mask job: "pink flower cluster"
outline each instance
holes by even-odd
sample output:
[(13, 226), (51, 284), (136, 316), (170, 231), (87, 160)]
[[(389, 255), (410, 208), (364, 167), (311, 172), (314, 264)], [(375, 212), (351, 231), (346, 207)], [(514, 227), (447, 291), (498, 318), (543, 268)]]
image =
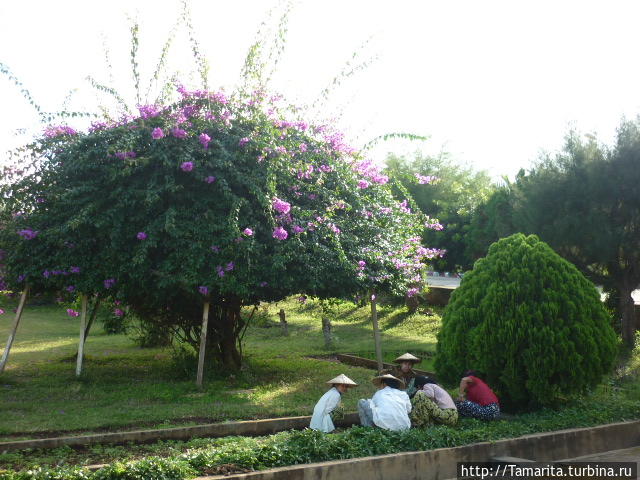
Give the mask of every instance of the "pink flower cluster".
[(275, 198), (272, 202), (272, 207), (278, 212), (283, 214), (287, 214), (290, 210), (291, 206), (290, 203), (287, 202), (278, 198)]
[(35, 238), (37, 237), (39, 232), (28, 228), (26, 229), (22, 229), (17, 232), (19, 236), (26, 240), (30, 240)]
[(366, 178), (372, 183), (378, 184), (382, 185), (388, 183), (389, 177), (385, 175), (381, 174), (381, 170), (379, 166), (375, 165), (371, 160), (362, 160), (353, 167), (354, 171), (362, 175)]
[(66, 311), (68, 315), (69, 316), (73, 317), (77, 317), (81, 314), (79, 312), (73, 309), (70, 308), (66, 310)]
[(61, 125), (59, 126), (47, 126), (44, 132), (44, 136), (48, 138), (52, 138), (63, 135), (76, 135), (77, 131), (72, 128), (68, 126)]
[(427, 216), (427, 219), (424, 225), (425, 227), (426, 228), (438, 231), (444, 230), (444, 226), (436, 219), (431, 218)]
[(119, 159), (123, 160), (127, 158), (135, 158), (136, 156), (136, 152), (132, 151), (127, 151), (129, 152), (117, 152), (113, 155)]
[(426, 176), (416, 173), (415, 175), (417, 179), (419, 184), (429, 184), (437, 180), (438, 180), (438, 178), (434, 176)]
[(272, 233), (273, 238), (275, 238), (279, 240), (286, 240), (288, 237), (288, 233), (285, 229), (281, 227), (278, 227), (273, 230), (273, 235)]

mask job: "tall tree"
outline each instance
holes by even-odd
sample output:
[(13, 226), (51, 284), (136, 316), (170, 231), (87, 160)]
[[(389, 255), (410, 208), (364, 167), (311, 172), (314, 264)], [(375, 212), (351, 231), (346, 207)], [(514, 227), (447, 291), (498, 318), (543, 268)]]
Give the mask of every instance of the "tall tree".
[(563, 151), (555, 155), (545, 155), (529, 173), (518, 178), (513, 204), (516, 214), (515, 221), (521, 231), (537, 234), (604, 288), (617, 303), (615, 310), (619, 317), (623, 341), (629, 348), (634, 344), (635, 321), (634, 304), (631, 294), (640, 284), (640, 120), (623, 120), (618, 130), (616, 143), (610, 147), (602, 144), (592, 135), (582, 137), (575, 132), (569, 132)]
[[(423, 236), (423, 243), (446, 250), (444, 257), (434, 260), (433, 264), (438, 270), (455, 271), (470, 269), (474, 259), (467, 255), (465, 237), (472, 219), (472, 214), (478, 206), (489, 198), (495, 187), (486, 171), (476, 171), (451, 159), (446, 153), (436, 156), (427, 156), (418, 152), (411, 158), (389, 154), (386, 161), (389, 175), (400, 180), (412, 196), (420, 210), (433, 218)], [(421, 188), (420, 183), (430, 183), (429, 188)]]
[(248, 320), (241, 316), (241, 307), (300, 293), (324, 298), (351, 295), (374, 287), (402, 294), (420, 281), (421, 261), (430, 254), (419, 242), (425, 218), (408, 203), (394, 198), (387, 177), (327, 126), (306, 124), (290, 107), (274, 105), (264, 92), (226, 94), (179, 88), (183, 99), (174, 104), (141, 106), (139, 115), (116, 122), (95, 124), (87, 134), (64, 126), (50, 127), (43, 136), (26, 149), (22, 171), (0, 190), (4, 204), (0, 245), (6, 252), (6, 282), (16, 290), (29, 283), (33, 291), (68, 290), (120, 300), (141, 317), (162, 325), (196, 347), (200, 342), (203, 302), (210, 303), (207, 340), (210, 352), (228, 367), (240, 366), (240, 341)]

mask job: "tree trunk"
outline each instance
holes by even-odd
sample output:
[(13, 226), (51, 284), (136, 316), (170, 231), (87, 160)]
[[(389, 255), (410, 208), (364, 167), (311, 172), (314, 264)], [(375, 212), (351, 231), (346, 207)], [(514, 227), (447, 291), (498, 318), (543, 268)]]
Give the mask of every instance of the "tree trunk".
[(242, 320), (240, 314), (241, 306), (241, 302), (226, 302), (221, 305), (212, 306), (210, 314), (208, 333), (208, 340), (209, 348), (212, 352), (214, 358), (220, 362), (224, 368), (235, 371), (241, 367), (241, 356), (238, 347), (239, 337), (242, 325)]
[(322, 328), (324, 339), (325, 344), (325, 348), (330, 349), (332, 346), (332, 342), (331, 327), (332, 329), (331, 321), (328, 316), (322, 316)]
[(288, 329), (288, 325), (286, 320), (286, 316), (285, 312), (283, 308), (281, 308), (278, 314), (280, 318), (280, 323), (284, 337), (289, 335)]
[(619, 309), (621, 317), (621, 331), (623, 343), (627, 348), (633, 348), (635, 340), (635, 327), (636, 325), (634, 301), (631, 294), (635, 288), (631, 282), (624, 280), (619, 288), (620, 297), (619, 300)]

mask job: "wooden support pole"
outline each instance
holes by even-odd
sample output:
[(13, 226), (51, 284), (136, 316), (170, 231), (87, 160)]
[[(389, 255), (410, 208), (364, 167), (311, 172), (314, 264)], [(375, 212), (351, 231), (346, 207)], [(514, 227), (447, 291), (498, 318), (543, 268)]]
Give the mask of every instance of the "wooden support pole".
[(201, 388), (203, 384), (204, 365), (205, 357), (205, 353), (207, 341), (208, 320), (209, 312), (209, 302), (207, 301), (204, 305), (203, 312), (203, 316), (201, 334), (199, 355), (198, 359), (197, 380), (196, 382), (198, 387)]
[(25, 304), (29, 289), (27, 285), (22, 293), (16, 313), (13, 326), (7, 341), (4, 351), (0, 360), (0, 374), (4, 371), (6, 365), (13, 341), (14, 341), (17, 329), (19, 325)]
[(383, 369), (383, 360), (381, 346), (380, 332), (378, 322), (376, 306), (376, 298), (375, 291), (371, 291), (371, 313), (374, 333), (374, 337), (376, 357), (378, 368), (379, 374)]
[(87, 309), (87, 305), (88, 299), (86, 294), (83, 294), (81, 298), (81, 308), (80, 331), (79, 345), (78, 349), (76, 371), (76, 376), (80, 376), (82, 371), (83, 354), (84, 350), (85, 338)]

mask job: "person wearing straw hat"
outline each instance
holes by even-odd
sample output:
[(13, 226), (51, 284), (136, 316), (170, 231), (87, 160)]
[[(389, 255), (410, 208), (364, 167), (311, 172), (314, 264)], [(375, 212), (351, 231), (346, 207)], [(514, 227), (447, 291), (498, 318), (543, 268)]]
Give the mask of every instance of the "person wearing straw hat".
[(400, 389), (404, 387), (403, 381), (389, 374), (385, 374), (374, 377), (373, 382), (379, 389), (371, 399), (360, 399), (358, 403), (358, 411), (362, 426), (375, 426), (389, 430), (396, 431), (409, 429), (411, 425), (409, 417), (412, 408), (410, 400), (406, 392)]
[(342, 416), (343, 412), (341, 401), (341, 395), (347, 391), (351, 387), (358, 385), (350, 379), (345, 374), (341, 374), (325, 383), (332, 385), (332, 388), (321, 397), (315, 406), (310, 424), (310, 429), (318, 430), (327, 433), (332, 432), (335, 428), (333, 421)]
[(407, 352), (393, 360), (398, 365), (393, 368), (384, 370), (380, 373), (390, 374), (403, 381), (406, 387), (407, 394), (411, 397), (417, 390), (414, 385), (417, 374), (413, 369), (413, 366), (421, 361), (421, 359)]

